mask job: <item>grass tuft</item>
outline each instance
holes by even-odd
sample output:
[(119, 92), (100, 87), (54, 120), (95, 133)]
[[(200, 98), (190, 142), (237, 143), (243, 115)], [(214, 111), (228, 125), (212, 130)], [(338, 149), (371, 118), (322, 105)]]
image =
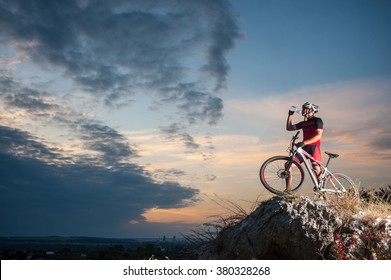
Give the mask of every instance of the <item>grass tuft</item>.
[(258, 207), (261, 202), (260, 196), (253, 202), (248, 202), (251, 204), (248, 210), (244, 208), (237, 203), (230, 200), (222, 198), (215, 194), (214, 197), (209, 197), (210, 200), (218, 205), (223, 209), (227, 211), (227, 214), (217, 215), (213, 215), (209, 217), (212, 221), (204, 223), (197, 228), (189, 231), (191, 232), (182, 236), (191, 244), (197, 247), (210, 243), (214, 243), (218, 235), (223, 229), (235, 226), (237, 224), (247, 217)]

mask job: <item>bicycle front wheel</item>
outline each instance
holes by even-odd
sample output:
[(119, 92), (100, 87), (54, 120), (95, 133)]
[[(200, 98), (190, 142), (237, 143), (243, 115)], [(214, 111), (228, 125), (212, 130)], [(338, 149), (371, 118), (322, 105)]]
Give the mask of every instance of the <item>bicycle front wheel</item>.
[(291, 169), (287, 171), (286, 165), (290, 162), (290, 157), (286, 156), (277, 156), (270, 158), (264, 162), (260, 169), (259, 176), (260, 174), (260, 179), (265, 188), (271, 192), (279, 195), (284, 194), (290, 175), (291, 175), (291, 192), (297, 192), (301, 186), (303, 182), (304, 178), (304, 174), (303, 170), (301, 166), (298, 162), (294, 161), (292, 162)]
[(339, 173), (332, 173), (327, 176), (325, 180), (325, 186), (323, 190), (323, 193), (328, 201), (336, 201), (340, 199), (345, 199), (349, 198), (353, 200), (359, 200), (359, 193), (357, 188), (352, 179), (350, 179), (347, 175)]

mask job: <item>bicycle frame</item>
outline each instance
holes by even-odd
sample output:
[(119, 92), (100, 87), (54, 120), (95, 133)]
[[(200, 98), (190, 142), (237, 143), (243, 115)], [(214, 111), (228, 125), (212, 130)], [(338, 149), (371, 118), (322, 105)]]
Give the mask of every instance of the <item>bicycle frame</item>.
[[(330, 156), (325, 166), (320, 161), (318, 161), (300, 147), (295, 150), (291, 150), (292, 154), (291, 156), (291, 160), (292, 162), (297, 155), (297, 154), (301, 156), (303, 160), (303, 162), (314, 185), (314, 191), (323, 192), (335, 193), (339, 193), (340, 191), (336, 189), (325, 189), (324, 186), (325, 180), (327, 175), (333, 176), (333, 177), (339, 184), (343, 189), (342, 192), (346, 192), (346, 190), (336, 177), (334, 177), (332, 173), (328, 170), (328, 165), (331, 159)], [(313, 170), (311, 161), (315, 162), (321, 169), (321, 175), (319, 180), (318, 182), (317, 176)], [(290, 167), (291, 163), (291, 161), (289, 165)], [(294, 140), (293, 143), (294, 145)]]
[[(293, 153), (292, 158), (294, 159), (297, 154), (298, 154), (302, 157), (303, 161), (304, 164), (313, 183), (317, 190), (320, 190), (322, 187), (324, 179), (326, 175), (327, 174), (331, 174), (328, 170), (327, 165), (325, 166), (320, 162), (313, 158), (313, 157), (300, 147), (301, 148), (297, 148), (295, 152)], [(319, 165), (321, 169), (321, 176), (319, 182), (318, 181), (317, 176), (313, 170), (311, 161), (312, 161)]]
[[(328, 169), (328, 165), (331, 159), (330, 156), (325, 166), (314, 158), (308, 153), (300, 147), (295, 149), (295, 141), (298, 139), (299, 131), (292, 138), (290, 148), (289, 148), (291, 159), (287, 167), (289, 169), (295, 157), (298, 155), (302, 158), (307, 171), (314, 185), (314, 190), (321, 191), (327, 191), (323, 187), (324, 182), (327, 175), (333, 175)], [(312, 162), (315, 162), (321, 169), (321, 175), (319, 181), (312, 167)], [(329, 189), (327, 192), (335, 192)]]

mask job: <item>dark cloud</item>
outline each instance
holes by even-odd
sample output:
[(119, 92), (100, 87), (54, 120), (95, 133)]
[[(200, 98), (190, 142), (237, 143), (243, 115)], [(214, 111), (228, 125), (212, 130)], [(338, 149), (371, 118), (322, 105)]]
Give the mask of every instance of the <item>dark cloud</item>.
[[(391, 101), (388, 93), (377, 100), (370, 100), (374, 103), (374, 107), (373, 111), (376, 112), (378, 110), (377, 114), (373, 114), (371, 120), (363, 124), (364, 126), (361, 131), (367, 131), (366, 135), (372, 135), (368, 139), (370, 146), (377, 151), (382, 151), (385, 153), (391, 152), (391, 129), (389, 123), (389, 119), (384, 117), (384, 115), (387, 115), (389, 102)], [(383, 104), (386, 106), (379, 106), (379, 104)]]
[(31, 112), (38, 112), (42, 113), (47, 110), (52, 110), (57, 108), (57, 105), (46, 102), (44, 99), (50, 95), (46, 92), (45, 92), (28, 87), (26, 87), (17, 82), (15, 82), (13, 78), (8, 76), (4, 74), (4, 72), (0, 71), (0, 97), (3, 97), (6, 104), (9, 106), (25, 109)]
[[(233, 48), (235, 40), (241, 36), (229, 2), (222, 0), (203, 1), (195, 0), (184, 1), (176, 0), (163, 1), (125, 0), (106, 1), (102, 0), (81, 1), (73, 0), (56, 1), (40, 0), (5, 0), (0, 2), (0, 39), (3, 43), (12, 42), (12, 46), (29, 54), (34, 63), (47, 67), (58, 67), (77, 84), (105, 101), (109, 105), (116, 105), (128, 102), (131, 95), (138, 89), (149, 89), (155, 93), (155, 100), (159, 102), (164, 99), (167, 89), (175, 89), (169, 94), (178, 98), (169, 99), (183, 112), (191, 106), (190, 114), (185, 113), (191, 123), (202, 119), (211, 124), (216, 123), (221, 116), (222, 102), (215, 92), (224, 88), (229, 67), (226, 58), (227, 52)], [(214, 81), (214, 86), (202, 92), (184, 88), (179, 99), (175, 90), (182, 84), (188, 82), (194, 70), (206, 73), (206, 79), (198, 83), (204, 86), (206, 81)], [(198, 61), (198, 69), (192, 69), (194, 62), (188, 62), (192, 57)]]
[(21, 108), (32, 110), (44, 111), (48, 109), (51, 109), (52, 105), (49, 104), (44, 101), (41, 96), (38, 95), (38, 92), (34, 91), (24, 91), (24, 92), (17, 95), (9, 95), (7, 98), (6, 102), (10, 105)]
[(152, 175), (153, 177), (154, 178), (159, 181), (175, 181), (182, 177), (188, 176), (188, 174), (182, 170), (174, 168), (169, 168), (171, 169), (160, 169), (154, 170)]
[(194, 124), (200, 121), (205, 121), (211, 125), (216, 124), (218, 120), (222, 117), (223, 101), (222, 99), (207, 92), (198, 89), (196, 84), (192, 83), (188, 83), (186, 84), (182, 83), (174, 87), (165, 88), (161, 90), (162, 94), (164, 95), (164, 99), (161, 100), (162, 104), (169, 103), (174, 103), (178, 104), (179, 112), (190, 124)]
[(8, 154), (15, 157), (32, 158), (43, 160), (51, 162), (57, 159), (62, 159), (58, 150), (46, 147), (45, 145), (39, 142), (39, 139), (26, 132), (21, 131), (10, 127), (0, 126), (0, 152), (4, 154)]
[[(130, 232), (128, 222), (132, 220), (143, 221), (142, 213), (146, 209), (156, 207), (164, 208), (169, 207), (183, 207), (193, 202), (198, 191), (194, 189), (183, 187), (177, 183), (171, 182), (158, 183), (152, 180), (144, 170), (135, 164), (124, 164), (114, 170), (95, 165), (87, 160), (83, 162), (64, 163), (59, 154), (40, 143), (28, 133), (8, 127), (0, 126), (0, 199), (0, 235), (36, 235), (51, 234), (74, 235), (115, 236), (128, 236)], [(57, 158), (62, 164), (55, 164)]]
[[(81, 155), (65, 155), (64, 151), (44, 144), (48, 140), (39, 138), (28, 132), (15, 128), (0, 126), (0, 206), (1, 235), (43, 235), (52, 234), (65, 235), (134, 236), (137, 225), (128, 225), (129, 221), (140, 221), (140, 225), (146, 226), (142, 213), (147, 209), (155, 207), (164, 208), (183, 207), (194, 202), (199, 190), (184, 187), (166, 177), (159, 177), (159, 183), (153, 179), (154, 175), (147, 172), (139, 165), (130, 163), (131, 159), (138, 156), (136, 150), (128, 144), (127, 138), (115, 129), (97, 120), (91, 119), (71, 109), (46, 100), (50, 95), (37, 88), (25, 86), (11, 77), (2, 74), (0, 81), (0, 96), (9, 112), (25, 110), (29, 117), (52, 127), (59, 127), (72, 138), (76, 138), (76, 142), (83, 151)], [(177, 170), (169, 172), (178, 175), (181, 171)]]
[(212, 174), (206, 174), (205, 176), (208, 181), (212, 182), (216, 180), (217, 178), (217, 176)]
[(374, 148), (385, 151), (386, 150), (391, 150), (391, 133), (390, 133), (381, 136), (379, 135), (376, 136), (380, 138), (377, 138), (370, 143)]
[(99, 122), (99, 121), (87, 118), (81, 114), (52, 102), (45, 101), (45, 97), (50, 95), (37, 89), (26, 87), (9, 77), (3, 76), (0, 79), (0, 98), (2, 97), (9, 111), (13, 111), (16, 109), (24, 109), (29, 113), (29, 117), (37, 119), (45, 123), (50, 123), (54, 126), (60, 126), (76, 135), (78, 139), (82, 141), (84, 150), (99, 152), (100, 156), (96, 158), (96, 163), (99, 162), (103, 165), (112, 167), (120, 164), (130, 158), (137, 156), (137, 151), (130, 146), (126, 138), (115, 129)]
[(84, 147), (90, 150), (96, 151), (102, 154), (101, 158), (104, 163), (109, 166), (116, 166), (124, 160), (128, 159), (131, 157), (137, 156), (137, 153), (135, 149), (131, 148), (127, 140), (124, 136), (114, 129), (106, 125), (101, 124), (85, 119), (83, 119), (78, 122), (74, 123), (77, 127), (78, 132), (81, 136), (81, 140), (85, 142)]
[[(368, 141), (371, 148), (377, 151), (382, 151), (385, 153), (391, 152), (391, 130), (386, 124), (385, 126), (381, 126), (379, 127), (375, 126), (369, 127), (365, 130), (370, 131), (372, 130), (372, 137), (370, 137)], [(379, 120), (378, 124), (382, 123)]]
[(204, 65), (203, 70), (217, 79), (215, 90), (219, 91), (226, 86), (226, 79), (229, 69), (229, 65), (226, 59), (227, 52), (234, 48), (235, 40), (242, 36), (239, 31), (236, 20), (227, 4), (229, 2), (220, 1), (210, 2), (206, 1), (211, 6), (209, 6), (211, 17), (215, 17), (215, 20), (212, 25), (210, 37), (210, 43), (208, 48), (207, 57), (208, 63)]
[(184, 143), (185, 146), (190, 149), (197, 149), (201, 146), (195, 142), (192, 136), (185, 132), (184, 126), (182, 126), (177, 123), (174, 123), (167, 127), (161, 127), (160, 129), (164, 136), (169, 140), (178, 140)]

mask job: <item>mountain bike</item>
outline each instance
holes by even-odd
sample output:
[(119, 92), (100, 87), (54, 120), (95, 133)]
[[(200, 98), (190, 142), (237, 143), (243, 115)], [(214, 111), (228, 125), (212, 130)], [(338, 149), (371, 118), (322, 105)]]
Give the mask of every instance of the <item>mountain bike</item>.
[[(327, 200), (333, 200), (350, 197), (356, 200), (359, 200), (359, 193), (354, 181), (345, 174), (332, 172), (327, 168), (332, 158), (338, 158), (338, 154), (327, 152), (328, 158), (326, 165), (324, 165), (315, 159), (294, 142), (298, 139), (299, 131), (292, 137), (288, 150), (290, 156), (275, 156), (268, 159), (261, 166), (259, 174), (263, 186), (269, 191), (275, 194), (280, 195), (297, 192), (302, 187), (305, 175), (302, 165), (294, 158), (301, 158), (306, 169), (314, 185), (313, 189), (315, 194)], [(313, 162), (320, 166), (321, 170), (319, 181), (312, 167)], [(287, 192), (286, 188), (288, 177), (292, 174), (291, 190)]]

